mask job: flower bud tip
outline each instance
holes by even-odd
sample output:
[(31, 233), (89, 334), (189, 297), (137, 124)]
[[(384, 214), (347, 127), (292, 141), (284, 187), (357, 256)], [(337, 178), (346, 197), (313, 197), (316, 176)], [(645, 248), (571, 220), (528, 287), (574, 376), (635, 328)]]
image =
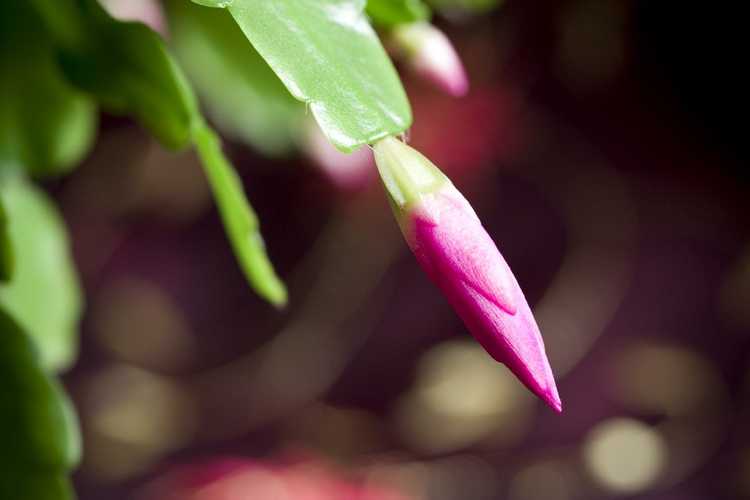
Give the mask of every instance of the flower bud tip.
[(557, 389), (554, 384), (554, 380), (552, 380), (552, 385), (550, 389), (543, 394), (542, 399), (557, 413), (562, 413), (563, 409), (561, 400), (558, 393)]
[(463, 65), (451, 42), (444, 33), (428, 23), (414, 23), (397, 28), (393, 36), (398, 46), (405, 55), (408, 63), (416, 73), (420, 75), (451, 96), (460, 97), (466, 95), (469, 89), (469, 82)]

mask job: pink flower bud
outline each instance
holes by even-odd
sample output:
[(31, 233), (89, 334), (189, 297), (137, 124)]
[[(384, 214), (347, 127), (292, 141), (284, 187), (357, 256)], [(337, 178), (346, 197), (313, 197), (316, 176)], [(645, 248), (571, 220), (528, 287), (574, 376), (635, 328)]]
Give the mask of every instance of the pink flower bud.
[(397, 27), (393, 33), (393, 40), (396, 46), (411, 68), (418, 74), (434, 84), (439, 88), (452, 96), (459, 97), (464, 95), (468, 92), (469, 84), (463, 65), (453, 46), (444, 33), (428, 23), (418, 22)]
[(347, 154), (336, 149), (328, 140), (314, 121), (310, 120), (306, 128), (302, 144), (302, 148), (304, 153), (336, 188), (345, 192), (354, 192), (366, 187), (374, 177), (374, 163), (371, 152), (368, 148), (364, 147)]
[(137, 21), (145, 24), (161, 35), (166, 36), (167, 26), (164, 14), (160, 3), (156, 0), (100, 0), (101, 4), (113, 18), (123, 21)]
[(562, 407), (540, 332), (521, 289), (510, 269), (468, 202), (433, 164), (414, 149), (393, 138), (387, 138), (374, 145), (376, 163), (390, 197), (394, 212), (407, 242), (424, 271), (441, 290), (472, 334), (494, 359), (503, 363), (531, 390), (558, 412)]

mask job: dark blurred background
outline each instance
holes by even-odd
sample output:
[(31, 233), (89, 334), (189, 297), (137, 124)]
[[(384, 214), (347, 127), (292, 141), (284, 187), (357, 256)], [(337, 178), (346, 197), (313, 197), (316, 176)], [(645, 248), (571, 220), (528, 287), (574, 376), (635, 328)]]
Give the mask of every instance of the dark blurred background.
[(540, 323), (565, 409), (561, 416), (544, 407), (475, 343), (442, 297), (421, 272), (400, 237), (376, 178), (355, 190), (339, 190), (303, 156), (269, 160), (237, 142), (227, 145), (260, 218), (271, 256), (290, 287), (290, 306), (278, 312), (254, 296), (239, 272), (195, 157), (165, 152), (130, 121), (106, 116), (96, 151), (74, 175), (52, 186), (68, 221), (87, 295), (80, 362), (64, 377), (79, 410), (84, 431), (85, 459), (75, 478), (81, 500), (132, 498), (172, 465), (228, 456), (267, 461), (302, 453), (390, 485), (417, 499), (559, 500), (611, 498), (688, 499), (750, 497), (750, 220), (747, 179), (745, 47), (742, 16), (725, 5), (605, 0), (530, 2), (509, 0), (487, 17), (436, 20), (458, 46), (473, 85), (466, 99), (450, 99), (408, 75), (404, 77), (416, 117), (409, 141), (444, 169), (474, 206), (522, 285)]

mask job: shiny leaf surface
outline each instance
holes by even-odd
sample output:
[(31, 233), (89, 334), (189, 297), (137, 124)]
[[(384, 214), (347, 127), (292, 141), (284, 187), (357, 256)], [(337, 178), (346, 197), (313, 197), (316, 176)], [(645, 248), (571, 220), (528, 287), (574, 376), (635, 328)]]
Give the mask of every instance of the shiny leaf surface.
[(327, 138), (341, 151), (351, 151), (362, 145), (374, 142), (383, 137), (404, 132), (410, 125), (412, 120), (410, 107), (403, 88), (392, 64), (364, 13), (365, 0), (234, 0), (227, 8), (251, 43), (272, 68), (295, 98), (306, 102)]
[(166, 4), (169, 17), (171, 34), (170, 40), (179, 61), (196, 90), (209, 115), (221, 131), (245, 142), (267, 155), (281, 155), (290, 152), (294, 147), (300, 121), (304, 114), (304, 106), (293, 98), (267, 64), (252, 47), (226, 10), (218, 9), (206, 9), (183, 0), (171, 0)]

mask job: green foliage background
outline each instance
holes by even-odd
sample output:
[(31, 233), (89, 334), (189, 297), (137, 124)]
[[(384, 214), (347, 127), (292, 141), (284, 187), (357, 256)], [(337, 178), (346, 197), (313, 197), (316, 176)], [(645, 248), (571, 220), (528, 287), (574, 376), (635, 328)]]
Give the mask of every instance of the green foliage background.
[(419, 0), (194, 0), (165, 0), (173, 44), (169, 48), (160, 35), (141, 23), (116, 21), (94, 0), (6, 0), (0, 3), (0, 138), (0, 443), (0, 499), (60, 500), (74, 497), (68, 474), (80, 458), (79, 432), (72, 407), (53, 375), (74, 363), (83, 299), (63, 219), (46, 192), (31, 181), (67, 174), (83, 161), (95, 141), (99, 109), (136, 120), (167, 149), (196, 148), (237, 260), (252, 289), (271, 303), (281, 307), (287, 300), (286, 290), (265, 251), (259, 221), (246, 196), (235, 169), (223, 152), (220, 138), (203, 117), (201, 106), (223, 131), (269, 155), (289, 154), (297, 145), (302, 120), (308, 110), (332, 144), (346, 152), (407, 130), (413, 120), (408, 100), (394, 68), (370, 22), (385, 30), (398, 24), (429, 20), (430, 9)]

